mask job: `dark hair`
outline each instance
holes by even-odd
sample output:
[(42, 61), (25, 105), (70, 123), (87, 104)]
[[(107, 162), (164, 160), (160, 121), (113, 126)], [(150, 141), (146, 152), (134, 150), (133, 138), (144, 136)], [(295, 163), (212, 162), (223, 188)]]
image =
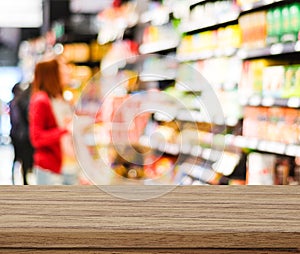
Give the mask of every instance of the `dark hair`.
[(14, 96), (16, 96), (22, 92), (22, 90), (20, 86), (20, 82), (19, 82), (15, 84), (12, 89), (12, 94), (13, 92)]
[(43, 91), (47, 93), (49, 97), (55, 97), (59, 95), (62, 95), (62, 86), (60, 78), (59, 68), (59, 64), (57, 60), (53, 59), (54, 60), (44, 61), (40, 62), (36, 64), (33, 83), (32, 92), (34, 93), (39, 91)]

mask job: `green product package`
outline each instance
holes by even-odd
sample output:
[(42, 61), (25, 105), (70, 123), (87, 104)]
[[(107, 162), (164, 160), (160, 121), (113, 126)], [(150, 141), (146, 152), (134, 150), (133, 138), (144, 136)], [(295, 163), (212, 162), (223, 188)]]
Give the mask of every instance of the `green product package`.
[(273, 9), (270, 9), (267, 13), (267, 42), (266, 40), (267, 45), (270, 45), (274, 43), (275, 34), (274, 17), (273, 13)]
[(294, 41), (294, 37), (292, 33), (290, 22), (291, 21), (290, 16), (290, 9), (288, 5), (287, 5), (282, 8), (282, 13), (281, 17), (282, 23), (281, 21), (282, 27), (282, 32), (280, 40), (283, 42)]
[(290, 6), (289, 10), (290, 20), (291, 32), (292, 32), (295, 38), (295, 41), (297, 41), (299, 35), (300, 27), (300, 3), (295, 3), (291, 5)]
[(299, 97), (300, 95), (300, 65), (294, 65), (292, 66), (287, 66), (285, 69), (285, 79), (283, 93), (283, 97), (286, 98), (295, 97)]
[(278, 8), (273, 9), (273, 14), (274, 32), (274, 39), (273, 43), (278, 43), (280, 40), (282, 33), (282, 9), (280, 7), (276, 7)]

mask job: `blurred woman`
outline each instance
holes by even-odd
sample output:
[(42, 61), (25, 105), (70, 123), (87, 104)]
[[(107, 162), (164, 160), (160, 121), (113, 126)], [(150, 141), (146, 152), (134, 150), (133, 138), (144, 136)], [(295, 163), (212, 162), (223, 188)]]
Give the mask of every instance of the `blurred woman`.
[(69, 132), (66, 127), (59, 126), (54, 110), (53, 103), (56, 99), (62, 99), (63, 85), (59, 63), (55, 58), (51, 60), (41, 62), (36, 65), (34, 76), (34, 80), (32, 84), (32, 94), (29, 107), (29, 120), (30, 136), (31, 142), (34, 148), (34, 169), (36, 173), (36, 180), (38, 185), (48, 185), (61, 184), (63, 183), (62, 172), (62, 165), (63, 155), (61, 145), (62, 137)]

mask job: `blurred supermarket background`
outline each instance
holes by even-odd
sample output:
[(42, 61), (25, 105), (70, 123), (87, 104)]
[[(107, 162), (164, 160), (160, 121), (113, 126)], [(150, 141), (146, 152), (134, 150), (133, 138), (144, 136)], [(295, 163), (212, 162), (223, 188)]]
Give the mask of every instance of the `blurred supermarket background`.
[[(11, 90), (14, 84), (20, 81), (24, 83), (32, 81), (34, 65), (47, 54), (61, 55), (67, 60), (72, 81), (64, 92), (64, 98), (76, 106), (78, 116), (95, 114), (95, 121), (84, 132), (82, 141), (93, 163), (91, 171), (100, 171), (97, 161), (105, 156), (105, 163), (113, 170), (112, 174), (100, 174), (100, 178), (106, 177), (104, 182), (93, 179), (97, 183), (113, 184), (120, 178), (135, 180), (143, 184), (154, 184), (148, 179), (159, 179), (158, 184), (200, 185), (205, 184), (264, 184), (297, 185), (300, 181), (300, 1), (280, 0), (228, 0), (224, 1), (208, 0), (138, 0), (134, 1), (108, 0), (4, 0), (0, 2), (0, 61), (1, 111), (0, 184), (11, 184), (11, 165), (13, 157), (9, 134), (10, 127), (8, 103), (12, 98)], [(121, 104), (135, 95), (150, 91), (165, 94), (181, 101), (186, 107), (169, 110), (167, 118), (157, 113), (142, 114), (135, 118), (131, 129), (124, 132), (122, 123), (128, 121), (128, 112), (143, 106), (143, 98), (128, 104)], [(224, 115), (224, 119), (206, 118), (199, 103), (203, 94), (201, 80), (195, 73), (201, 73), (216, 94)], [(108, 100), (103, 99), (111, 84), (119, 84), (127, 80), (111, 93)], [(170, 101), (162, 99), (158, 102), (152, 99), (160, 108), (170, 107)], [(98, 176), (91, 172), (82, 178), (81, 184), (92, 183), (87, 179)], [(182, 89), (179, 81), (190, 82), (192, 90)], [(112, 142), (113, 138), (122, 145), (121, 149), (124, 157)], [(111, 133), (111, 122), (121, 125)], [(139, 152), (133, 154), (129, 147)]]

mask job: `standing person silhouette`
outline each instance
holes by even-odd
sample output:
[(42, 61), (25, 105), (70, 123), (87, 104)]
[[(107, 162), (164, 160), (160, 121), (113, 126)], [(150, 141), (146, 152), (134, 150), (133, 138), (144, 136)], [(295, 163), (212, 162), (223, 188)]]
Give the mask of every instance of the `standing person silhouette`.
[(62, 159), (63, 157), (61, 145), (61, 140), (63, 136), (69, 132), (66, 128), (60, 127), (57, 121), (53, 107), (52, 102), (55, 99), (62, 98), (63, 86), (59, 63), (56, 59), (54, 59), (37, 63), (35, 68), (34, 79), (32, 86), (32, 95), (30, 101), (29, 114), (30, 138), (35, 150), (34, 155), (34, 168), (36, 175), (36, 180), (38, 185), (50, 185), (61, 184), (63, 183), (62, 172)]
[(13, 100), (9, 103), (10, 115), (10, 120), (11, 126), (10, 135), (12, 143), (14, 150), (14, 158), (12, 168), (12, 183), (15, 184), (14, 177), (14, 173), (15, 165), (17, 161), (21, 163), (22, 169), (23, 181), (24, 185), (28, 184), (27, 180), (27, 176), (28, 172), (32, 170), (33, 164), (33, 148), (30, 141), (29, 136), (28, 110), (30, 94), (30, 86), (25, 90), (21, 89), (20, 82), (13, 86), (12, 92), (14, 96)]

